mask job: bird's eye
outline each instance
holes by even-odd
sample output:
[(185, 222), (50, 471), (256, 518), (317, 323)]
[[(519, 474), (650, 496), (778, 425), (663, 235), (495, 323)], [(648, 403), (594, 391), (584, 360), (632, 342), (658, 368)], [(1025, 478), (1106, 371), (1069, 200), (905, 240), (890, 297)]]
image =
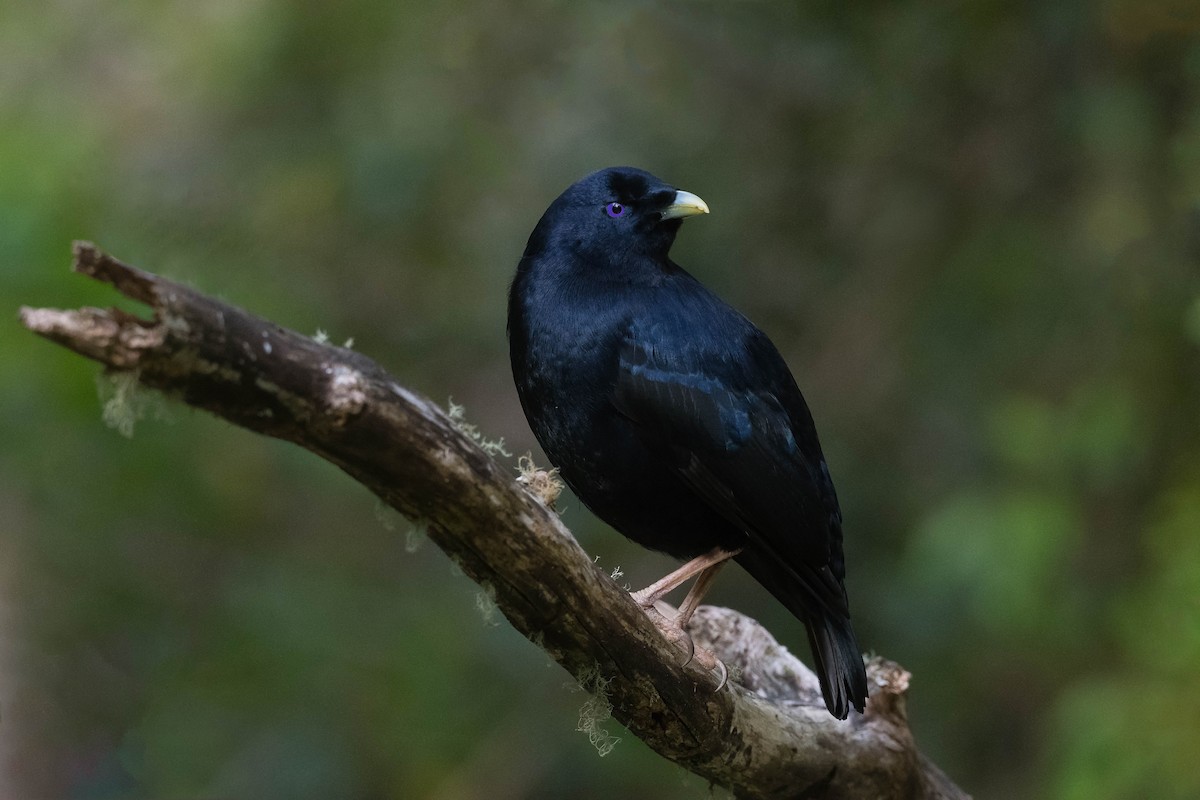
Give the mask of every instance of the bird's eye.
[(624, 215), (626, 211), (626, 207), (619, 203), (615, 202), (610, 202), (605, 208), (607, 215), (612, 218), (618, 218)]

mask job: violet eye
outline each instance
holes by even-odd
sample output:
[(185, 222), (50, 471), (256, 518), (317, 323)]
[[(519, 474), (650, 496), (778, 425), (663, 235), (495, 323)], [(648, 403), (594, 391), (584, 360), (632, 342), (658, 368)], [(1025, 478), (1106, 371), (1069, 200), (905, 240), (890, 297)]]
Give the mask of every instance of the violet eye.
[(614, 218), (618, 218), (624, 215), (627, 209), (621, 203), (613, 202), (606, 205), (606, 211), (609, 217)]

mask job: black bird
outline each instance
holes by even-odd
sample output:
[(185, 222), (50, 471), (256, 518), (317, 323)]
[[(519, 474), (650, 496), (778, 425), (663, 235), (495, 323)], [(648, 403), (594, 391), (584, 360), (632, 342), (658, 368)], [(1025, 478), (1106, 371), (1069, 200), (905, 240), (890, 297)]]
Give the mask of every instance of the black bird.
[(648, 612), (658, 599), (696, 574), (700, 575), (681, 607), (675, 632), (679, 634), (724, 560), (733, 558), (805, 624), (828, 711), (843, 720), (851, 705), (862, 712), (867, 692), (864, 664), (851, 624), (845, 587), (841, 512), (808, 406), (780, 354), (765, 334), (667, 257), (683, 218), (710, 211), (704, 201), (636, 168), (618, 167), (597, 171), (571, 186), (550, 205), (531, 234), (510, 290), (508, 316), (511, 364), (521, 403), (535, 436), (567, 484), (595, 514), (636, 543), (691, 562), (633, 596)]

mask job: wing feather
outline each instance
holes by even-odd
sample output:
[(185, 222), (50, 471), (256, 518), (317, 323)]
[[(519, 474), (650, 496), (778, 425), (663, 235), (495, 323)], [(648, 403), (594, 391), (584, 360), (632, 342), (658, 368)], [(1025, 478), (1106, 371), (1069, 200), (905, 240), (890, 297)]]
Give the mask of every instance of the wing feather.
[[(796, 421), (776, 392), (798, 391), (784, 368), (787, 380), (781, 391), (773, 379), (764, 387), (752, 387), (742, 374), (747, 363), (733, 364), (730, 359), (695, 357), (668, 362), (664, 357), (628, 338), (623, 345), (613, 401), (618, 410), (635, 423), (643, 439), (660, 452), (670, 453), (669, 462), (700, 499), (762, 546), (794, 565), (811, 565), (816, 571), (831, 564), (840, 566), (840, 516), (818, 445), (815, 452), (806, 443), (815, 441), (815, 434), (796, 430)], [(804, 576), (818, 585), (825, 582), (816, 574)]]

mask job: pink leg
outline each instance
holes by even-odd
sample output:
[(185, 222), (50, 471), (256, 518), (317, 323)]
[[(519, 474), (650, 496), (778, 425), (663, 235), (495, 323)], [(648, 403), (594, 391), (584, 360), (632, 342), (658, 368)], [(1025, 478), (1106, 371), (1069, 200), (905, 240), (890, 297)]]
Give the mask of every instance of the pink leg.
[(641, 590), (632, 593), (633, 599), (645, 608), (652, 606), (664, 596), (694, 576), (716, 565), (720, 564), (740, 551), (727, 551), (720, 548), (716, 548), (687, 562), (661, 579)]
[(703, 570), (686, 596), (683, 603), (680, 607), (678, 617), (676, 621), (680, 629), (685, 627), (714, 581), (717, 574), (724, 565), (728, 557), (735, 553), (726, 553), (726, 559), (714, 563)]
[[(711, 653), (703, 649), (697, 650), (685, 627), (726, 561), (740, 552), (718, 548), (689, 561), (676, 570), (642, 590), (631, 593), (632, 597), (644, 610), (665, 638), (681, 646), (688, 653), (685, 665), (695, 659), (703, 667), (710, 670), (717, 669), (720, 674), (717, 691), (724, 687), (727, 677), (727, 671), (724, 664)], [(697, 574), (696, 582), (689, 591), (674, 620), (668, 620), (659, 613), (655, 605), (662, 597)]]

